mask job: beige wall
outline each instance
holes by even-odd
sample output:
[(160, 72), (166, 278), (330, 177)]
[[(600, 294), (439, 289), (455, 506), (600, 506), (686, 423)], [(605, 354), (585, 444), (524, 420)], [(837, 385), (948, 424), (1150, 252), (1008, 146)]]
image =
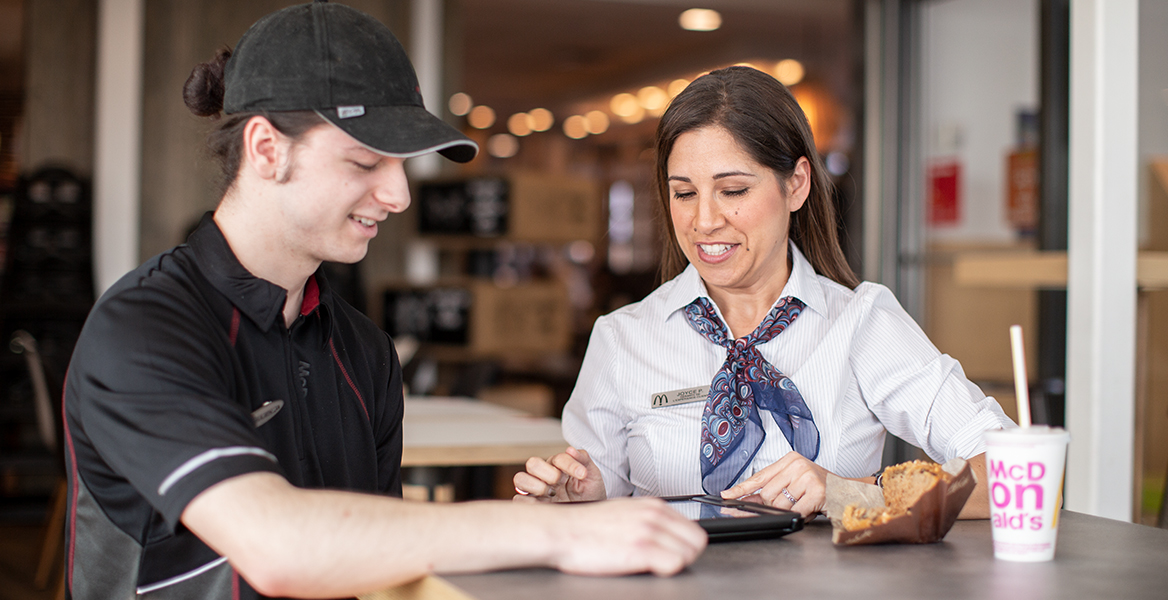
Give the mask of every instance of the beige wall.
[(25, 0), (25, 93), (20, 162), (22, 170), (31, 171), (49, 163), (70, 168), (85, 176), (91, 176), (93, 171), (94, 91), (96, 24), (96, 0)]

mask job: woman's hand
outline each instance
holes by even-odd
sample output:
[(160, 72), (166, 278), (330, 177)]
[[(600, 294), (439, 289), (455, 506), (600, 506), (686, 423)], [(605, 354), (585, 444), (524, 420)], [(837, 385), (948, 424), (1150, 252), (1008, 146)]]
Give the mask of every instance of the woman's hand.
[(796, 511), (806, 518), (821, 511), (825, 503), (825, 495), (827, 470), (795, 452), (790, 452), (776, 462), (761, 470), (742, 482), (722, 492), (722, 498), (737, 498), (757, 502), (777, 508)]
[(566, 502), (605, 500), (606, 494), (603, 478), (598, 468), (592, 461), (586, 451), (570, 447), (562, 453), (557, 454), (546, 461), (537, 457), (530, 458), (526, 464), (526, 471), (518, 473), (514, 476), (513, 480), (517, 494), (513, 500), (520, 501)]

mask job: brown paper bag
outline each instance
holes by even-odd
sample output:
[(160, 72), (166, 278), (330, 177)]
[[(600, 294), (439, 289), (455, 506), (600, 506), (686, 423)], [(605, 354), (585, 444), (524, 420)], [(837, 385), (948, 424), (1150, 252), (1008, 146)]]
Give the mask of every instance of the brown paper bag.
[(847, 480), (829, 473), (826, 484), (826, 503), (823, 512), (831, 519), (833, 526), (833, 543), (840, 545), (854, 545), (888, 543), (928, 543), (941, 541), (948, 532), (976, 485), (976, 478), (965, 459), (956, 458), (946, 462), (941, 468), (952, 477), (948, 482), (943, 479), (922, 495), (905, 513), (882, 524), (858, 531), (848, 531), (841, 525), (845, 507), (853, 503), (864, 508), (879, 508), (885, 506), (882, 490), (878, 486)]

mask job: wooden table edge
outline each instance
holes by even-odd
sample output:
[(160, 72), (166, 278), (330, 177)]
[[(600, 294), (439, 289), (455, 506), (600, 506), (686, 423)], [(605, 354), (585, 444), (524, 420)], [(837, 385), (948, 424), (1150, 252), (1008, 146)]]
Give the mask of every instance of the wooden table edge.
[(557, 444), (536, 444), (461, 446), (419, 446), (405, 447), (403, 451), (401, 467), (444, 466), (520, 465), (525, 463), (529, 457), (536, 456), (547, 458), (566, 449), (567, 443)]

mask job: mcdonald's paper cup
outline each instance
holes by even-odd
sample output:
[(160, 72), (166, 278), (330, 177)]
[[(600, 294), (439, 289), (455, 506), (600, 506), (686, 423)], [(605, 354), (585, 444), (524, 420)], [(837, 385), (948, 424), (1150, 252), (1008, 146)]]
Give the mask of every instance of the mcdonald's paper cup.
[(1053, 560), (1061, 504), (1067, 446), (1070, 436), (1064, 429), (1039, 426), (985, 432), (988, 485), (995, 559), (1029, 562)]

